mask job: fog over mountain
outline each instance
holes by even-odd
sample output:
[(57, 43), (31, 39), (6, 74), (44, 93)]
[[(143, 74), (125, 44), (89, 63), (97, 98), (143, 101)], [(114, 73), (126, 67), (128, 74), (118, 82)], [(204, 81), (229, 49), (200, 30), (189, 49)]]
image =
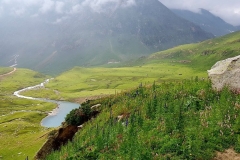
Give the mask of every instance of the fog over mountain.
[(171, 9), (175, 14), (196, 24), (206, 31), (207, 32), (212, 33), (216, 36), (220, 36), (231, 33), (235, 31), (239, 30), (239, 28), (232, 25), (224, 21), (224, 20), (208, 11), (209, 10), (201, 9), (200, 8), (200, 12), (195, 12), (187, 10), (173, 9)]
[(238, 0), (228, 0), (230, 1), (224, 0), (199, 0), (200, 1), (192, 0), (158, 0), (160, 1), (169, 8), (172, 9), (186, 10), (191, 11), (197, 13), (201, 13), (201, 8), (203, 8), (209, 11), (216, 16), (220, 17), (222, 19), (228, 23), (229, 23), (235, 26), (239, 26), (240, 24), (240, 20), (239, 22), (240, 16), (240, 1)]
[(198, 26), (177, 16), (157, 0), (68, 0), (56, 1), (50, 0), (3, 0), (1, 2), (0, 35), (0, 65), (9, 66), (13, 64), (16, 58), (18, 67), (25, 67), (40, 71), (45, 73), (56, 74), (75, 66), (88, 66), (111, 63), (128, 60), (132, 58), (135, 58), (178, 45), (188, 43), (198, 42), (213, 37), (213, 35), (204, 31)]

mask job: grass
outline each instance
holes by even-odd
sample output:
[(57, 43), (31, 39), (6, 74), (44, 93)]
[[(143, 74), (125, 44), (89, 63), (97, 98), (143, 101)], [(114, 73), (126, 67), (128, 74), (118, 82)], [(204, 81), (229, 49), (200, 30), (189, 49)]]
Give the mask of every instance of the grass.
[(160, 82), (167, 81), (172, 79), (176, 80), (185, 79), (196, 76), (207, 78), (207, 74), (203, 71), (202, 72), (196, 71), (192, 69), (181, 64), (161, 63), (153, 63), (140, 66), (131, 67), (113, 68), (86, 68), (76, 67), (52, 80), (45, 86), (49, 89), (44, 89), (40, 92), (30, 91), (23, 93), (25, 95), (29, 95), (33, 96), (49, 98), (53, 99), (72, 100), (79, 97), (85, 97), (99, 95), (107, 95), (126, 90), (133, 88), (137, 86), (141, 83), (146, 84), (152, 83), (153, 81)]
[(45, 114), (57, 106), (54, 104), (18, 98), (12, 95), (14, 91), (30, 86), (38, 84), (44, 81), (47, 77), (35, 72), (25, 69), (16, 69), (18, 70), (14, 73), (5, 77), (0, 80), (0, 122), (0, 156), (5, 160), (17, 159), (21, 160), (26, 158), (27, 156), (32, 159), (41, 146), (46, 140), (48, 136), (44, 136), (51, 130), (41, 126), (40, 121), (48, 114)]
[(240, 31), (227, 35), (222, 37), (221, 37), (204, 41), (200, 43), (193, 44), (183, 45), (167, 50), (152, 54), (152, 55), (147, 58), (147, 61), (145, 58), (144, 62), (150, 63), (164, 59), (164, 60), (173, 61), (186, 60), (190, 62), (186, 65), (194, 69), (199, 70), (201, 71), (210, 69), (217, 61), (225, 59), (231, 57), (239, 55), (240, 49), (239, 45), (240, 43)]
[[(114, 67), (114, 65), (110, 68), (105, 67), (91, 68), (86, 68), (76, 67), (60, 75), (48, 83), (46, 88), (38, 90), (27, 91), (23, 94), (29, 96), (73, 101), (77, 98), (99, 95), (104, 95), (117, 94), (134, 88), (141, 84), (146, 86), (154, 82), (161, 84), (176, 81), (176, 84), (169, 84), (167, 89), (165, 85), (163, 91), (159, 85), (157, 96), (167, 98), (168, 89), (171, 95), (180, 90), (177, 82), (182, 83), (184, 79), (207, 78), (206, 70), (210, 68), (216, 61), (238, 55), (240, 50), (239, 46), (239, 42), (240, 31), (232, 34), (216, 39), (209, 40), (201, 43), (179, 46), (172, 49), (153, 54), (146, 58), (142, 58), (131, 63), (127, 63), (120, 67)], [(20, 99), (12, 96), (12, 93), (17, 90), (40, 83), (48, 77), (38, 73), (23, 69), (18, 69), (15, 73), (1, 79), (0, 88), (0, 111), (1, 115), (7, 115), (0, 117), (0, 131), (4, 130), (0, 134), (0, 154), (5, 159), (23, 159), (27, 155), (32, 158), (39, 147), (47, 138), (43, 135), (49, 132), (39, 125), (40, 120), (45, 116), (45, 112), (51, 110), (55, 105), (42, 102)], [(148, 103), (153, 102), (151, 90), (146, 89), (146, 97), (139, 97), (135, 99), (129, 99), (125, 96), (125, 100), (120, 98), (119, 102), (114, 102), (113, 113), (116, 116), (122, 114), (130, 114), (138, 105), (142, 111), (140, 118), (145, 118), (144, 127), (140, 129), (141, 133), (133, 136), (145, 140), (131, 146), (147, 146), (151, 145), (155, 146), (159, 141), (162, 144), (166, 143), (165, 147), (155, 153), (161, 153), (173, 145), (176, 145), (176, 138), (179, 134), (173, 134), (175, 137), (168, 136), (161, 133), (157, 142), (147, 141), (156, 135), (153, 134), (161, 127), (156, 126), (157, 122), (148, 117), (151, 112), (147, 111)], [(140, 151), (143, 153), (150, 154), (149, 149), (145, 151), (138, 148), (130, 148), (130, 152), (123, 148), (131, 144), (126, 141), (133, 140), (131, 136), (122, 139), (124, 144), (119, 153), (106, 147), (104, 143), (106, 141), (99, 136), (99, 142), (89, 140), (95, 133), (90, 131), (99, 123), (104, 127), (104, 123), (108, 125), (109, 119), (107, 108), (93, 124), (89, 124), (82, 132), (81, 138), (86, 139), (86, 141), (81, 141), (77, 140), (79, 144), (83, 145), (83, 149), (92, 150), (96, 142), (99, 148), (94, 148), (93, 152), (85, 152), (94, 155), (98, 151), (101, 160), (116, 155), (123, 159), (128, 157), (124, 157), (123, 152), (126, 156), (134, 153), (131, 151)], [(108, 127), (108, 131), (115, 131), (108, 136), (115, 137), (124, 133), (130, 134), (130, 130), (122, 128), (120, 125), (115, 128)], [(182, 139), (187, 143), (195, 142), (194, 134), (199, 126), (195, 127), (190, 124), (190, 128), (183, 129), (190, 134), (190, 139)], [(192, 86), (185, 86), (190, 89), (189, 96), (185, 101), (191, 100), (190, 96), (197, 97), (201, 95), (194, 95), (201, 91), (199, 85), (197, 89)], [(68, 148), (63, 149), (60, 154), (55, 156), (65, 157), (67, 151), (74, 157), (74, 148), (69, 144)], [(213, 147), (211, 150), (206, 152), (208, 157), (212, 156)], [(170, 151), (164, 156), (174, 157), (173, 153)], [(148, 132), (149, 126), (154, 126), (150, 135)], [(220, 107), (216, 114), (225, 113)], [(196, 114), (200, 115), (200, 112), (189, 112), (189, 115)], [(216, 149), (224, 149), (230, 144), (227, 145), (219, 148), (215, 145)], [(179, 148), (186, 153), (188, 148)], [(0, 71), (4, 73), (8, 70), (0, 68)], [(216, 134), (214, 130), (205, 134)], [(205, 90), (209, 90), (204, 82)], [(166, 119), (167, 123), (171, 123), (170, 119)], [(213, 125), (218, 125), (217, 121), (214, 121)], [(107, 139), (108, 145), (113, 144)], [(165, 100), (159, 98), (159, 103)], [(121, 131), (125, 132), (117, 132), (116, 129)], [(113, 149), (118, 146), (111, 146)], [(175, 106), (175, 111), (179, 109)], [(172, 115), (173, 120), (176, 115)], [(186, 118), (191, 118), (187, 114)], [(95, 130), (97, 134), (100, 130)], [(176, 102), (177, 105), (182, 102)], [(194, 132), (188, 132), (192, 129)], [(236, 140), (236, 134), (233, 138)], [(202, 144), (203, 148), (207, 146)], [(146, 98), (150, 95), (150, 99)], [(171, 126), (170, 124), (164, 128)], [(219, 130), (220, 128), (212, 128)], [(27, 137), (27, 141), (23, 141)], [(214, 95), (219, 95), (215, 92)], [(237, 102), (240, 102), (238, 97)], [(208, 95), (212, 98), (214, 96)]]
[[(48, 156), (46, 160), (65, 159), (124, 159), (157, 159), (161, 160), (170, 159), (213, 159), (216, 151), (223, 151), (231, 147), (240, 152), (239, 124), (240, 120), (239, 112), (240, 96), (231, 92), (226, 88), (221, 92), (214, 91), (211, 87), (211, 82), (206, 80), (198, 80), (198, 78), (191, 80), (186, 80), (174, 82), (165, 82), (158, 85), (154, 84), (151, 86), (140, 86), (135, 89), (114, 95), (110, 97), (90, 102), (89, 106), (101, 103), (101, 112), (97, 118), (93, 119), (86, 123), (81, 131), (76, 134), (73, 141), (62, 147), (60, 151), (56, 151)], [(123, 115), (121, 121), (116, 117)]]
[(6, 67), (0, 67), (0, 75), (5, 74), (12, 71), (13, 69), (14, 68)]

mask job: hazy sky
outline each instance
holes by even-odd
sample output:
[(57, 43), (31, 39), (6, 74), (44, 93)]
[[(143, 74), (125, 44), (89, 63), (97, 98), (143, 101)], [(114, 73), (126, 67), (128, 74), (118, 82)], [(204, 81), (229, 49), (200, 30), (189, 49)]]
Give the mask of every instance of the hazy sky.
[[(135, 0), (0, 0), (0, 17), (12, 16), (19, 17), (23, 16), (36, 17), (43, 15), (54, 13), (60, 15), (56, 22), (60, 22), (65, 19), (72, 14), (79, 13), (83, 7), (90, 6), (94, 11), (101, 12), (106, 4), (110, 3), (114, 5), (121, 4), (121, 6), (126, 7), (130, 6), (135, 4)], [(158, 0), (170, 8), (191, 10), (197, 12), (199, 8), (203, 8), (208, 10), (228, 22), (234, 25), (240, 25), (240, 0)]]

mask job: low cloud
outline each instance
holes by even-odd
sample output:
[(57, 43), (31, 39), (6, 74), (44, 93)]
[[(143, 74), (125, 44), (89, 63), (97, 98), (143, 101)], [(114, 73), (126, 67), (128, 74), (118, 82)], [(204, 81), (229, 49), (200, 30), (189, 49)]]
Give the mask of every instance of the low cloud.
[(68, 16), (64, 16), (64, 17), (59, 18), (54, 22), (52, 23), (54, 24), (58, 24), (69, 18)]
[(71, 14), (75, 14), (79, 13), (82, 9), (82, 5), (78, 4), (77, 4), (73, 6), (72, 7), (69, 13)]
[(98, 12), (105, 12), (110, 10), (114, 10), (119, 7), (128, 7), (134, 5), (135, 5), (135, 0), (85, 0), (82, 4), (83, 7), (87, 7), (86, 6), (90, 7), (93, 11)]
[(11, 11), (13, 11), (14, 15), (21, 16), (25, 13), (25, 9), (23, 8), (19, 8), (15, 9), (15, 8)]
[(39, 10), (41, 13), (46, 13), (53, 10), (53, 9), (55, 2), (51, 0), (44, 0), (44, 2), (42, 6)]
[[(31, 17), (33, 15), (49, 14), (52, 13), (61, 14), (61, 16), (68, 16), (68, 14), (77, 14), (81, 12), (85, 8), (90, 8), (96, 12), (111, 12), (115, 10), (120, 7), (129, 7), (135, 5), (137, 0), (0, 0), (0, 17), (4, 15), (9, 15), (22, 16), (26, 15)], [(232, 24), (236, 25), (240, 25), (240, 0), (228, 0), (230, 1), (222, 0), (215, 1), (203, 0), (158, 0), (169, 8), (191, 10), (189, 11), (199, 12), (199, 8), (203, 8), (208, 10), (212, 13), (220, 17), (226, 21)]]
[(3, 8), (4, 7), (0, 6), (0, 18), (2, 16), (3, 12)]
[(55, 4), (55, 11), (58, 13), (62, 13), (65, 11), (63, 11), (65, 4), (64, 2), (58, 2), (58, 0)]

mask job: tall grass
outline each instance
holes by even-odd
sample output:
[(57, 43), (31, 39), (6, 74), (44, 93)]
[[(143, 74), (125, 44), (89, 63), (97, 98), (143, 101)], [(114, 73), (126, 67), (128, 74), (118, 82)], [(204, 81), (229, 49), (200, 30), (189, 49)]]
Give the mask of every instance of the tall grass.
[[(56, 151), (49, 155), (47, 159), (139, 159), (209, 159), (213, 158), (215, 151), (222, 151), (232, 146), (239, 152), (239, 118), (240, 96), (233, 93), (226, 88), (221, 92), (217, 92), (212, 90), (210, 81), (200, 80), (197, 78), (192, 80), (184, 80), (181, 82), (165, 82), (159, 85), (145, 86), (141, 85), (136, 89), (94, 102), (95, 103), (101, 102), (103, 107), (100, 115), (96, 118), (84, 124), (84, 128), (77, 133), (73, 141), (62, 147), (60, 151)], [(120, 115), (124, 115), (121, 121), (116, 117)]]

